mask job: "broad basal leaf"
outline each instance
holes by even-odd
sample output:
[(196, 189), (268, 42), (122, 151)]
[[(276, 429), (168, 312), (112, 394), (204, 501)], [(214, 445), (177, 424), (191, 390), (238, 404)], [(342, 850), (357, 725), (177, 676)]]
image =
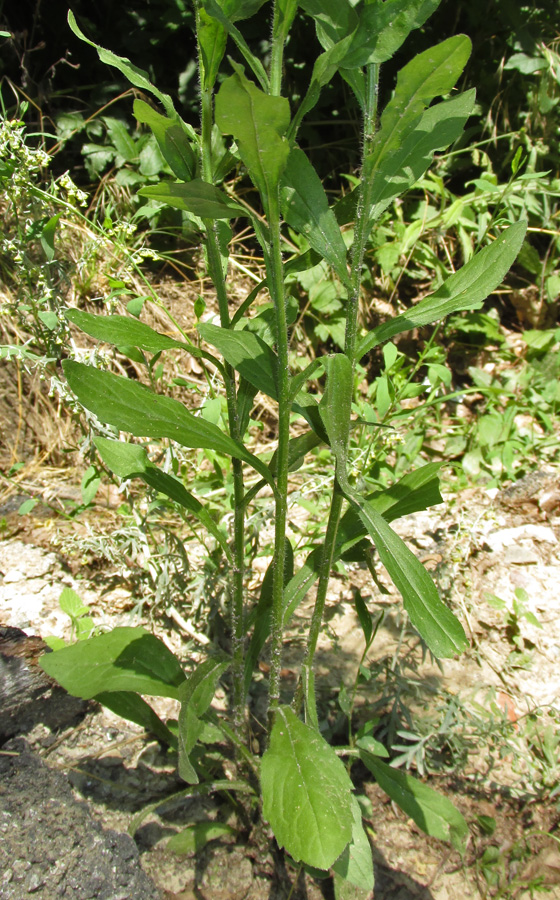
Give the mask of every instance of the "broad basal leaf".
[(72, 361), (64, 361), (63, 368), (70, 387), (84, 406), (95, 414), (100, 421), (137, 436), (172, 439), (187, 447), (212, 449), (247, 462), (273, 486), (274, 482), (267, 466), (242, 445), (211, 423), (190, 413), (181, 403), (171, 398), (155, 394), (148, 388), (127, 378)]
[(134, 318), (118, 315), (94, 315), (78, 309), (69, 309), (65, 313), (67, 319), (78, 326), (82, 331), (99, 340), (119, 346), (132, 346), (154, 353), (164, 350), (178, 348), (190, 350), (190, 345), (178, 341), (156, 331), (146, 324), (141, 322)]
[(160, 640), (140, 627), (117, 627), (108, 633), (95, 636), (41, 657), (40, 666), (71, 694), (87, 700), (105, 692), (118, 691), (129, 691), (150, 695), (178, 698), (180, 685), (184, 682), (185, 676), (177, 659)]
[(260, 192), (265, 202), (276, 190), (281, 175), (285, 167), (290, 150), (289, 144), (285, 137), (290, 121), (289, 101), (285, 98), (266, 94), (245, 77), (241, 69), (237, 66), (236, 73), (223, 82), (216, 97), (215, 114), (216, 122), (224, 134), (232, 134), (238, 144), (240, 155), (254, 183)]
[(346, 247), (334, 214), (330, 208), (327, 197), (320, 179), (305, 153), (296, 147), (290, 153), (281, 181), (281, 207), (285, 221), (295, 230), (304, 236), (312, 247), (332, 266), (343, 284), (350, 287), (346, 257)]
[(247, 215), (246, 210), (231, 200), (223, 191), (211, 184), (195, 178), (187, 183), (160, 182), (155, 185), (148, 185), (143, 187), (138, 191), (139, 195), (191, 213), (203, 219), (227, 219)]
[(527, 224), (524, 220), (510, 226), (491, 244), (479, 252), (457, 272), (448, 278), (439, 289), (406, 312), (385, 323), (368, 334), (358, 345), (358, 355), (362, 356), (374, 347), (396, 335), (420, 326), (432, 323), (454, 312), (480, 308), (484, 300), (494, 289), (500, 285), (520, 250), (525, 236)]
[(333, 866), (334, 873), (344, 880), (362, 889), (367, 894), (374, 889), (374, 880), (373, 861), (371, 847), (363, 826), (361, 810), (358, 801), (353, 796), (352, 805), (353, 824), (352, 829), (352, 840)]
[(450, 842), (459, 850), (463, 849), (469, 834), (467, 823), (461, 814), (448, 799), (412, 776), (389, 766), (365, 751), (360, 751), (360, 757), (376, 778), (377, 783), (398, 806), (428, 835)]
[(281, 707), (277, 711), (270, 739), (270, 746), (263, 756), (261, 766), (261, 783), (263, 802), (263, 817), (270, 824), (277, 842), (296, 860), (321, 869), (328, 869), (341, 854), (352, 838), (353, 818), (352, 783), (341, 760), (318, 732), (300, 721), (289, 707)]

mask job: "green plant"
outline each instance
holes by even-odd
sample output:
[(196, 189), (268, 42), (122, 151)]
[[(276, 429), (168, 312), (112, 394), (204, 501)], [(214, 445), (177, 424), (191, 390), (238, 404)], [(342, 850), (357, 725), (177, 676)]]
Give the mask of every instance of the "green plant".
[[(136, 87), (158, 99), (163, 113), (137, 99), (134, 114), (151, 127), (160, 151), (178, 180), (141, 187), (140, 195), (198, 216), (203, 229), (207, 268), (216, 293), (220, 324), (199, 323), (199, 342), (158, 332), (137, 318), (67, 309), (67, 319), (96, 339), (142, 352), (149, 373), (164, 351), (180, 351), (212, 364), (224, 384), (228, 425), (191, 412), (179, 401), (129, 378), (70, 359), (62, 363), (69, 386), (83, 406), (105, 425), (148, 440), (142, 443), (97, 436), (94, 442), (106, 466), (122, 479), (137, 477), (187, 511), (214, 540), (227, 572), (229, 635), (186, 675), (177, 658), (157, 638), (140, 628), (120, 628), (47, 655), (41, 664), (74, 694), (96, 698), (149, 728), (178, 751), (179, 774), (189, 785), (184, 794), (223, 789), (245, 795), (245, 817), (268, 821), (279, 845), (297, 862), (334, 873), (336, 896), (367, 896), (373, 887), (372, 858), (349, 774), (353, 760), (360, 758), (391, 798), (428, 833), (464, 847), (467, 823), (453, 805), (425, 784), (381, 761), (384, 751), (367, 732), (336, 751), (321, 734), (315, 695), (314, 657), (323, 620), (331, 566), (348, 551), (369, 559), (373, 545), (401, 594), (410, 623), (436, 657), (452, 657), (468, 644), (461, 623), (439, 597), (430, 575), (388, 524), (397, 517), (440, 502), (436, 464), (406, 472), (391, 488), (369, 491), (349, 465), (350, 436), (358, 423), (353, 415), (358, 360), (383, 343), (388, 368), (396, 363), (391, 338), (459, 311), (477, 309), (502, 280), (524, 241), (525, 222), (511, 224), (429, 296), (362, 336), (358, 316), (367, 241), (384, 209), (425, 173), (435, 152), (458, 140), (475, 103), (473, 90), (431, 103), (451, 93), (471, 50), (468, 38), (459, 34), (415, 57), (399, 74), (394, 94), (377, 120), (378, 69), (437, 6), (437, 0), (391, 0), (364, 3), (300, 1), (300, 10), (313, 21), (322, 50), (315, 61), (307, 93), (295, 111), (282, 93), (284, 50), (298, 4), (293, 0), (273, 2), (269, 68), (251, 52), (236, 23), (250, 17), (263, 5), (262, 0), (207, 0), (195, 4), (201, 98), (201, 126), (199, 134), (181, 120), (170, 99), (129, 62), (97, 46), (100, 58), (123, 72)], [(337, 72), (351, 85), (363, 115), (362, 169), (355, 188), (332, 208), (319, 178), (297, 140), (299, 125)], [(343, 350), (290, 368), (290, 311), (286, 280), (322, 262), (336, 281), (344, 327)], [(299, 567), (287, 534), (291, 474), (318, 446), (328, 447), (335, 477), (328, 482), (329, 520)], [(158, 440), (211, 452), (215, 467), (230, 459), (231, 532), (181, 481), (179, 465), (161, 466), (152, 460), (151, 449)], [(248, 218), (265, 260), (266, 278), (234, 312), (228, 298), (227, 266), (231, 219)], [(274, 555), (252, 606), (246, 600), (248, 578), (245, 532), (248, 511), (263, 488), (273, 496)], [(315, 583), (316, 597), (297, 685), (291, 697), (281, 675), (284, 633), (296, 608)], [(265, 753), (255, 753), (246, 707), (255, 669), (266, 643), (270, 658), (267, 720), (259, 737)], [(277, 448), (271, 459), (251, 451), (251, 411), (257, 390), (269, 396), (277, 415)], [(181, 701), (178, 723), (160, 721), (141, 696), (160, 694)], [(205, 747), (218, 736), (234, 750), (235, 778), (229, 781)], [(228, 77), (220, 72), (229, 35), (254, 80), (233, 59)], [(211, 703), (221, 681), (229, 686), (230, 710), (220, 716)], [(234, 167), (248, 180), (248, 191), (233, 194), (223, 180)], [(357, 609), (368, 645), (375, 631), (363, 603)], [(251, 316), (253, 303), (264, 286), (272, 303)], [(298, 250), (294, 251), (287, 229), (298, 235)], [(319, 395), (306, 389), (318, 379)], [(70, 13), (71, 28), (84, 37)], [(371, 420), (365, 427), (381, 432)]]

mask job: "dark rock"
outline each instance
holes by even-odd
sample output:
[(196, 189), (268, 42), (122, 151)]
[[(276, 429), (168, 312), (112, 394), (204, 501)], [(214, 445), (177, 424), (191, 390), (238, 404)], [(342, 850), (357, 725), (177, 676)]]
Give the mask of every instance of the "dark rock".
[(0, 757), (0, 898), (6, 900), (87, 900), (161, 900), (160, 893), (140, 867), (137, 848), (130, 836), (102, 828), (92, 817), (85, 803), (76, 800), (66, 779), (59, 773), (50, 769), (31, 752), (23, 737), (7, 742)]
[(28, 636), (18, 628), (0, 626), (0, 743), (14, 735), (28, 733), (39, 723), (43, 723), (52, 731), (67, 727), (77, 722), (87, 709), (89, 705), (82, 700), (70, 696), (42, 671), (38, 660), (47, 648), (41, 638)]

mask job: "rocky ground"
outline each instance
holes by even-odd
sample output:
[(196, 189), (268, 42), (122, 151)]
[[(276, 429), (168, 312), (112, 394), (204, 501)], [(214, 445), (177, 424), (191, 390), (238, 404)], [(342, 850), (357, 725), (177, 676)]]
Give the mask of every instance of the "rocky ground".
[[(386, 614), (368, 662), (373, 679), (359, 697), (358, 719), (383, 698), (387, 710), (397, 693), (415, 723), (424, 717), (439, 735), (447, 714), (448, 730), (439, 760), (435, 751), (427, 760), (432, 785), (450, 796), (471, 824), (472, 837), (465, 858), (418, 832), (365, 775), (361, 790), (369, 802), (368, 824), (376, 863), (375, 900), (441, 900), (476, 897), (530, 897), (537, 886), (550, 897), (560, 897), (560, 856), (558, 842), (560, 763), (560, 483), (555, 473), (539, 473), (501, 493), (476, 490), (449, 498), (445, 505), (400, 521), (395, 527), (431, 571), (443, 595), (456, 605), (471, 639), (472, 651), (441, 666), (423, 658), (415, 640), (404, 631), (399, 606), (381, 566), (377, 574), (384, 593), (374, 586), (365, 568), (334, 575), (328, 605), (328, 626), (322, 638), (317, 661), (323, 710), (336, 710), (339, 685), (355, 675), (363, 639), (352, 601), (355, 590)], [(163, 614), (148, 622), (149, 608), (134, 603), (134, 587), (116, 563), (72, 551), (77, 527), (87, 537), (87, 521), (77, 526), (42, 513), (19, 516), (8, 499), (0, 512), (4, 522), (0, 543), (0, 627), (23, 630), (30, 638), (18, 643), (15, 631), (5, 631), (0, 672), (0, 696), (5, 710), (0, 731), (4, 743), (0, 752), (0, 897), (8, 899), (72, 897), (76, 900), (121, 900), (170, 896), (187, 900), (286, 900), (291, 878), (280, 858), (251, 845), (243, 846), (231, 834), (210, 843), (202, 852), (180, 856), (165, 849), (168, 838), (186, 824), (210, 818), (224, 821), (229, 814), (218, 799), (165, 800), (182, 787), (173, 762), (148, 734), (98, 707), (70, 701), (37, 674), (36, 658), (43, 648), (37, 636), (69, 636), (68, 619), (57, 606), (62, 587), (72, 587), (90, 607), (95, 623), (104, 627), (144, 619), (180, 657), (196, 653), (202, 638), (179, 610), (174, 619)], [(299, 609), (285, 652), (287, 683), (301, 653), (301, 633), (309, 614), (310, 600)], [(330, 886), (307, 877), (294, 892), (291, 899), (329, 897)], [(22, 706), (14, 692), (23, 668), (29, 675), (32, 702)], [(157, 802), (162, 804), (142, 821), (132, 840), (124, 836), (136, 813)]]

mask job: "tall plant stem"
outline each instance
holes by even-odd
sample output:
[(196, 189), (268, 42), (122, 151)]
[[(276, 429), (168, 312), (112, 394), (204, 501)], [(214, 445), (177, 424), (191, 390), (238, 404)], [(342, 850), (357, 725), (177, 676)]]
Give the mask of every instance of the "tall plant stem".
[[(279, 192), (277, 188), (267, 196), (267, 210), (270, 235), (269, 262), (270, 273), (269, 287), (275, 310), (276, 344), (278, 362), (277, 381), (278, 403), (278, 431), (276, 496), (271, 625), (271, 663), (269, 689), (269, 727), (271, 728), (274, 711), (279, 706), (283, 634), (284, 588), (286, 553), (286, 536), (288, 493), (290, 404), (290, 380), (288, 358), (288, 333), (284, 279), (281, 246), (281, 230)], [(281, 96), (283, 52), (285, 36), (279, 26), (279, 4), (275, 2), (274, 6), (270, 76), (270, 95)]]
[(288, 360), (288, 334), (281, 248), (279, 200), (277, 191), (275, 196), (270, 198), (268, 214), (271, 238), (270, 255), (271, 278), (269, 284), (275, 308), (276, 340), (278, 363), (277, 380), (278, 402), (278, 430), (276, 500), (275, 511), (275, 542), (272, 597), (271, 636), (271, 663), (269, 697), (269, 707), (271, 712), (277, 708), (279, 701), (283, 629), (285, 560), (288, 489), (290, 405), (290, 382)]
[[(371, 150), (374, 136), (377, 111), (378, 65), (373, 64), (366, 67), (366, 102), (364, 110), (364, 133), (362, 153), (362, 173), (351, 261), (351, 272), (352, 288), (346, 310), (346, 325), (345, 350), (354, 371), (356, 362), (356, 343), (358, 310), (362, 269), (365, 247), (369, 232), (368, 217), (368, 187), (367, 158)], [(322, 624), (338, 528), (344, 497), (339, 484), (335, 480), (320, 566), (316, 599), (312, 616), (303, 666), (311, 667), (312, 665)], [(303, 698), (303, 689), (301, 678), (294, 699), (294, 708), (299, 711)]]
[[(234, 562), (230, 586), (232, 647), (233, 661), (232, 675), (233, 687), (233, 723), (236, 730), (242, 726), (244, 705), (244, 648), (245, 640), (244, 617), (244, 542), (245, 512), (242, 464), (240, 460), (232, 458), (234, 516), (233, 525), (233, 556)], [(225, 278), (219, 243), (218, 226), (214, 220), (204, 220), (207, 238), (206, 243), (208, 271), (216, 291), (221, 327), (226, 328), (231, 327)], [(211, 145), (213, 121), (213, 95), (212, 88), (204, 84), (204, 70), (199, 48), (199, 64), (201, 76), (201, 163), (203, 180), (212, 183), (213, 179)], [(224, 374), (230, 435), (237, 440), (241, 440), (234, 369), (225, 362)]]

